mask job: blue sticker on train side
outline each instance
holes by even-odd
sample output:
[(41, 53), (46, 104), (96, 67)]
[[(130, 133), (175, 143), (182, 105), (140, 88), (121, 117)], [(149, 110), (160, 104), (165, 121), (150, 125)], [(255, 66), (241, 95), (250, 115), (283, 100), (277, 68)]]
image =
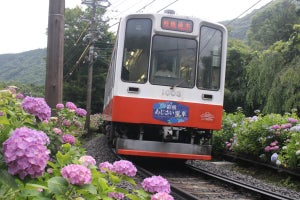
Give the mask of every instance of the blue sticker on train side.
[(188, 119), (189, 113), (189, 109), (187, 106), (174, 102), (161, 102), (159, 103), (155, 103), (153, 106), (153, 118), (154, 118), (161, 121), (166, 122), (170, 124), (173, 124), (187, 121)]

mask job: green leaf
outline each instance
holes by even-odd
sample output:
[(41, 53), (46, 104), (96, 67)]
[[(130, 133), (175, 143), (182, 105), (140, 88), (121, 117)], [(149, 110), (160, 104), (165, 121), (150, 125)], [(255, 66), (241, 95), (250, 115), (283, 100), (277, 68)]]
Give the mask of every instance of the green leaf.
[(92, 194), (97, 194), (97, 190), (96, 187), (90, 184), (86, 184), (88, 185), (84, 185), (77, 188), (79, 188), (78, 191), (81, 192), (86, 191)]
[(54, 177), (48, 180), (48, 186), (49, 190), (55, 194), (63, 194), (67, 191), (68, 187), (68, 181), (61, 177)]
[(70, 162), (71, 156), (69, 153), (65, 154), (66, 155), (63, 154), (59, 151), (56, 155), (56, 156), (58, 163), (62, 166), (64, 166)]
[(5, 185), (7, 185), (13, 188), (13, 189), (17, 189), (18, 188), (18, 184), (15, 181), (14, 177), (10, 175), (7, 171), (8, 170), (1, 169), (0, 172), (0, 178), (1, 176), (0, 182)]
[(126, 176), (122, 176), (122, 179), (132, 184), (132, 185), (136, 186), (136, 181), (135, 183), (134, 179), (131, 178)]

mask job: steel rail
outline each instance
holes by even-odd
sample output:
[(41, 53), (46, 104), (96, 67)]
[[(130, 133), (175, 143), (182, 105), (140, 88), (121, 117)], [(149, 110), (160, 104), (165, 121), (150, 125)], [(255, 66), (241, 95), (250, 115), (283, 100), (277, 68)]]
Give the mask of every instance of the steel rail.
[(192, 170), (197, 172), (208, 176), (232, 185), (234, 185), (247, 190), (251, 192), (253, 192), (262, 196), (262, 197), (271, 198), (275, 200), (296, 200), (290, 197), (287, 197), (277, 193), (273, 193), (273, 192), (256, 187), (252, 185), (247, 184), (227, 177), (210, 172), (206, 170), (200, 169), (191, 165), (187, 164), (184, 165)]

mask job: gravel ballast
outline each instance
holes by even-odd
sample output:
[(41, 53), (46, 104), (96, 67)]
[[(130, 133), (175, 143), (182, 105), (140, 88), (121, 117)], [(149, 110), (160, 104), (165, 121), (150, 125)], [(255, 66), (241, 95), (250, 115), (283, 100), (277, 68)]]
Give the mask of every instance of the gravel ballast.
[[(225, 175), (230, 178), (235, 180), (242, 181), (251, 185), (254, 185), (260, 188), (271, 191), (276, 192), (292, 199), (300, 199), (300, 193), (294, 190), (289, 189), (284, 187), (280, 187), (255, 178), (251, 176), (236, 172), (232, 169), (231, 165), (204, 161), (186, 161), (196, 167), (203, 169), (210, 169), (211, 172), (216, 173), (221, 175)], [(86, 154), (94, 157), (97, 162), (97, 165), (102, 162), (108, 161), (108, 162), (112, 163), (115, 161), (119, 160), (113, 153), (108, 146), (107, 141), (105, 136), (99, 135), (89, 140), (83, 145), (86, 150)], [(137, 175), (135, 180), (139, 186), (143, 179)], [(126, 185), (126, 189), (131, 190), (130, 185)]]

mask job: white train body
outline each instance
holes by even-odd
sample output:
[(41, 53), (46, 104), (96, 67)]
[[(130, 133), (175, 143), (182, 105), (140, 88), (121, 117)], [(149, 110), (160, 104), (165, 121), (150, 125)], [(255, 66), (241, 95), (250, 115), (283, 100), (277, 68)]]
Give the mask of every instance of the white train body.
[[(188, 159), (202, 159), (209, 160), (211, 147), (207, 142), (210, 140), (211, 131), (221, 129), (226, 63), (227, 32), (225, 27), (216, 23), (212, 23), (195, 18), (164, 14), (131, 14), (121, 19), (115, 45), (108, 72), (105, 90), (103, 116), (106, 133), (120, 154)], [(167, 69), (163, 70), (159, 67), (164, 61)], [(160, 69), (163, 75), (158, 75)]]

